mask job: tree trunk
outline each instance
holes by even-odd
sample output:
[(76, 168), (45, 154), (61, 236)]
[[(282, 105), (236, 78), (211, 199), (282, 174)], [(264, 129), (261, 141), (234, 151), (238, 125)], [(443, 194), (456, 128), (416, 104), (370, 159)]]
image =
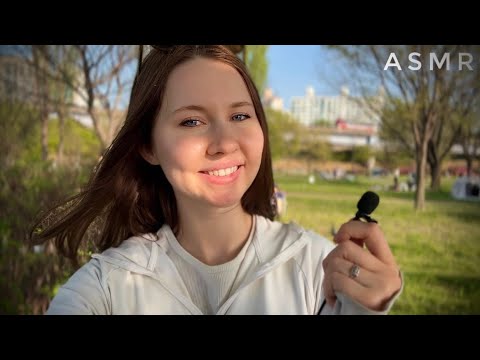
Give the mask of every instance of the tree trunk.
[(440, 172), (442, 159), (437, 155), (438, 147), (434, 146), (434, 141), (432, 138), (428, 143), (428, 147), (427, 160), (430, 170), (430, 174), (431, 180), (430, 185), (430, 189), (434, 190), (438, 190), (440, 187), (441, 177), (440, 179), (441, 170)]
[(415, 208), (417, 210), (424, 210), (425, 206), (425, 170), (427, 162), (427, 158), (428, 142), (423, 139), (420, 145), (417, 150), (416, 163), (416, 174), (417, 172), (416, 181)]
[(42, 109), (41, 114), (41, 146), (42, 160), (47, 160), (48, 156), (48, 111)]
[(88, 110), (88, 114), (89, 114), (92, 120), (95, 132), (95, 134), (97, 137), (100, 143), (100, 154), (103, 154), (106, 149), (107, 149), (108, 145), (106, 141), (102, 135), (102, 133), (100, 129), (98, 119), (95, 114), (92, 106), (89, 106)]
[(65, 117), (65, 115), (63, 111), (61, 109), (59, 112), (58, 110), (59, 124), (59, 141), (57, 151), (57, 160), (60, 165), (63, 161), (64, 141)]
[(34, 45), (32, 49), (34, 60), (34, 67), (36, 86), (36, 100), (39, 111), (40, 117), (41, 130), (40, 134), (41, 138), (41, 156), (42, 160), (46, 160), (48, 156), (48, 88), (45, 70), (45, 62), (41, 55), (43, 50), (43, 45)]
[(430, 170), (431, 180), (430, 187), (431, 189), (436, 191), (440, 189), (441, 179), (441, 163), (439, 162), (435, 162), (434, 164), (430, 164)]
[(467, 174), (465, 174), (469, 177), (471, 176), (472, 170), (473, 157), (468, 155), (464, 157), (466, 158), (465, 159), (467, 164), (467, 170), (466, 168)]
[(48, 116), (49, 118), (47, 91), (48, 91), (45, 76), (40, 75), (41, 80), (40, 81), (40, 114), (41, 120), (40, 118), (41, 124), (41, 150), (42, 160), (46, 161), (48, 157)]

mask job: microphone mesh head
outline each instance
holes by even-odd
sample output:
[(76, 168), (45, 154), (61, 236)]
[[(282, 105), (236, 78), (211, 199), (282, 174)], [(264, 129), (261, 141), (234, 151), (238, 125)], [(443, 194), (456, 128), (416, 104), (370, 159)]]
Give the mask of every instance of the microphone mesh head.
[(366, 214), (370, 214), (375, 210), (379, 203), (379, 196), (375, 193), (371, 191), (366, 191), (362, 196), (358, 202), (357, 207), (360, 212)]

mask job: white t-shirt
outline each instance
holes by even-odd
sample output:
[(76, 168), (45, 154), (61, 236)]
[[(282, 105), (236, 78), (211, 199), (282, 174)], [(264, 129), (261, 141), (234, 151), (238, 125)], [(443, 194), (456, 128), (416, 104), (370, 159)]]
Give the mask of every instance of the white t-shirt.
[(183, 248), (174, 236), (167, 236), (167, 239), (173, 251), (168, 251), (169, 256), (176, 267), (187, 289), (193, 303), (205, 314), (215, 314), (222, 305), (236, 289), (236, 285), (242, 282), (243, 278), (249, 272), (242, 268), (243, 261), (248, 248), (252, 242), (255, 226), (255, 216), (253, 216), (253, 221), (248, 240), (235, 258), (223, 264), (210, 266), (200, 261)]

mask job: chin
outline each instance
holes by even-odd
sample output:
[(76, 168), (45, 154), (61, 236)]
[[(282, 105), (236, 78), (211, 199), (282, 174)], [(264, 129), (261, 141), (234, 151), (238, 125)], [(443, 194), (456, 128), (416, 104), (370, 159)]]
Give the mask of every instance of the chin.
[(222, 208), (226, 208), (233, 207), (240, 204), (241, 202), (241, 196), (232, 196), (232, 194), (227, 194), (223, 196), (214, 196), (214, 197), (207, 200), (212, 206)]

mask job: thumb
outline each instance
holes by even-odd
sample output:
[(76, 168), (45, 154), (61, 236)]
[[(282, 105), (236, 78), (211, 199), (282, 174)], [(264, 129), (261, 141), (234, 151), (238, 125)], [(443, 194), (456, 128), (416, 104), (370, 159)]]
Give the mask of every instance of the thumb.
[[(354, 237), (349, 234), (348, 232), (342, 231), (339, 230), (335, 235), (333, 241), (337, 244), (339, 244), (346, 241), (351, 241), (353, 242), (362, 248), (363, 248), (365, 243), (364, 239), (358, 237)], [(353, 217), (350, 221), (361, 221), (354, 218)]]

